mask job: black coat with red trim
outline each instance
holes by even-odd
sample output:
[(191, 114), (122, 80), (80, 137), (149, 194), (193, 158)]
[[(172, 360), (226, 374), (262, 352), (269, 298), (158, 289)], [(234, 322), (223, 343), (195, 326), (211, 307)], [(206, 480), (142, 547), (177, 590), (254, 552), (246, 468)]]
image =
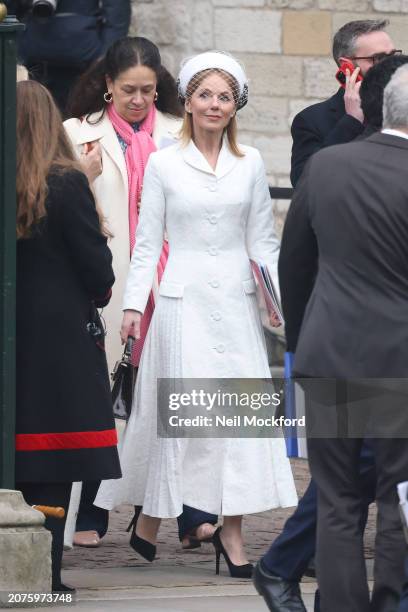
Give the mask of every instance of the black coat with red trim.
[(95, 306), (108, 302), (114, 278), (111, 253), (100, 230), (94, 199), (84, 175), (76, 170), (49, 177), (46, 216), (27, 239), (19, 239), (17, 247), (17, 399), (16, 422), (16, 482), (64, 482), (120, 478), (120, 470), (106, 359), (101, 340), (89, 332), (88, 325), (93, 319), (100, 324)]

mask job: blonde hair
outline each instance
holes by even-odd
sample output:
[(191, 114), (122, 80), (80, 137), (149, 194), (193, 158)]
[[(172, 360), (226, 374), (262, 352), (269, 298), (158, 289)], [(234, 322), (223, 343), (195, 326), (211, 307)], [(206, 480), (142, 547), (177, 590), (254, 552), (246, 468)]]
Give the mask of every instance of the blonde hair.
[[(216, 68), (210, 68), (197, 73), (190, 81), (187, 87), (186, 96), (186, 100), (190, 99), (193, 94), (206, 77), (213, 73), (217, 73), (225, 79), (232, 91), (235, 103), (237, 106), (239, 94), (238, 93), (239, 89), (238, 84), (233, 76), (223, 70)], [(237, 142), (237, 123), (235, 114), (230, 120), (224, 131), (226, 135), (231, 152), (238, 157), (244, 157), (244, 153), (240, 149)], [(184, 114), (182, 126), (180, 130), (180, 141), (183, 146), (187, 146), (189, 142), (193, 139), (193, 120), (191, 114), (185, 111)]]

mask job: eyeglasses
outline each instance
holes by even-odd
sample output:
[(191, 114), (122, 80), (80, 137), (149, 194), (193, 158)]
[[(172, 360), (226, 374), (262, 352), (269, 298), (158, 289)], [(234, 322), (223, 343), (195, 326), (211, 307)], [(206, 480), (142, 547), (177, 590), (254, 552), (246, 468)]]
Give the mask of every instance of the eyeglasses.
[(404, 52), (401, 50), (397, 50), (395, 49), (388, 53), (383, 52), (381, 53), (377, 53), (370, 56), (351, 57), (350, 59), (357, 60), (368, 60), (372, 61), (374, 65), (379, 63), (386, 59), (386, 58), (391, 57), (396, 55), (400, 55)]

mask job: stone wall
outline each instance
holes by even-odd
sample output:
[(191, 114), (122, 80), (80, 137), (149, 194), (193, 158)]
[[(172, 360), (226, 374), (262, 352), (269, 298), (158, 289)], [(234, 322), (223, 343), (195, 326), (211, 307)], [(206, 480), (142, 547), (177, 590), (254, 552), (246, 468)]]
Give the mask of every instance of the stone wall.
[[(333, 33), (350, 20), (368, 18), (388, 18), (390, 22), (389, 31), (397, 47), (408, 52), (408, 0), (132, 0), (133, 8), (132, 33), (149, 37), (160, 47), (165, 65), (176, 75), (181, 58), (204, 50), (217, 49), (231, 52), (243, 62), (250, 80), (250, 102), (239, 114), (240, 141), (260, 148), (265, 162), (270, 185), (289, 186), (290, 152), (291, 148), (290, 125), (294, 115), (304, 107), (333, 94), (337, 88), (334, 77), (335, 65), (331, 57), (331, 45)], [(284, 213), (287, 203), (278, 201), (275, 205), (278, 213)]]

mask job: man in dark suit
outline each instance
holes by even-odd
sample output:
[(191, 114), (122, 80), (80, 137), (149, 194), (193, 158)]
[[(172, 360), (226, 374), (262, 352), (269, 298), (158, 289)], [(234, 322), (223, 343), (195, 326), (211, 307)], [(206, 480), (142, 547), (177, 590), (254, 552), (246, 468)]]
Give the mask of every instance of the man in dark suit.
[[(346, 88), (342, 88), (328, 101), (311, 106), (297, 115), (293, 123), (292, 183), (297, 182), (304, 165), (313, 153), (327, 146), (343, 143), (366, 136), (381, 127), (378, 123), (378, 108), (382, 109), (382, 97), (384, 88), (395, 69), (404, 62), (404, 57), (393, 54), (394, 48), (388, 36), (383, 30), (387, 21), (369, 21), (348, 22), (336, 33), (333, 44), (333, 56), (339, 65), (342, 58), (353, 58), (354, 62), (365, 75), (370, 67), (375, 63), (374, 72), (378, 72), (383, 63), (388, 65), (377, 78), (370, 79), (370, 86), (364, 83), (366, 108), (366, 124), (371, 124), (371, 131), (367, 133), (369, 126), (362, 123), (364, 116), (360, 102), (360, 82), (356, 82), (358, 71), (347, 77)], [(287, 521), (282, 532), (258, 564), (255, 573), (256, 586), (267, 602), (271, 612), (306, 612), (301, 598), (299, 583), (303, 575), (308, 572), (310, 562), (315, 553), (317, 500), (316, 487), (312, 480), (293, 515)], [(360, 524), (362, 532), (365, 527), (369, 504), (374, 500), (375, 472), (370, 444), (366, 443), (362, 449), (360, 467), (364, 489), (364, 512)], [(295, 352), (301, 322), (301, 318), (287, 335), (287, 351)], [(319, 596), (316, 592), (315, 612), (319, 612)], [(378, 61), (384, 53), (393, 55), (382, 62)], [(368, 53), (366, 59), (360, 58)], [(381, 55), (373, 58), (376, 53)]]
[[(405, 177), (408, 160), (408, 68), (402, 65), (393, 76), (384, 92), (384, 130), (366, 140), (329, 148), (316, 154), (309, 162), (291, 204), (283, 234), (279, 268), (282, 300), (288, 340), (301, 328), (296, 350), (294, 369), (300, 376), (347, 380), (347, 393), (354, 389), (364, 398), (360, 385), (350, 379), (375, 379), (377, 385), (386, 378), (407, 379), (408, 372), (408, 184)], [(371, 604), (366, 579), (361, 528), (362, 488), (358, 472), (362, 437), (308, 438), (309, 467), (318, 490), (317, 571), (323, 612), (342, 612), (346, 610), (385, 612), (396, 609), (403, 583), (405, 546), (398, 511), (396, 484), (408, 475), (408, 440), (397, 436), (406, 434), (406, 389), (393, 391), (392, 397), (385, 386), (375, 392), (370, 388), (371, 403), (392, 411), (393, 417), (382, 423), (395, 438), (378, 438), (381, 432), (373, 419), (375, 438), (372, 442), (376, 459), (378, 520), (376, 545), (375, 581)], [(331, 405), (327, 400), (319, 412), (320, 428), (326, 424)], [(348, 417), (354, 422), (353, 403), (357, 398), (355, 392), (347, 403)], [(306, 407), (320, 402), (309, 394)], [(393, 430), (394, 418), (399, 418), (398, 434)], [(335, 414), (339, 412), (339, 401), (333, 401)], [(381, 392), (385, 399), (376, 401)]]
[(323, 102), (308, 107), (296, 115), (291, 127), (293, 142), (291, 168), (291, 180), (293, 187), (297, 184), (307, 160), (320, 149), (331, 145), (349, 142), (353, 140), (362, 133), (364, 118), (360, 104), (359, 90), (362, 82), (357, 80), (360, 76), (364, 76), (371, 67), (389, 54), (395, 53), (396, 49), (390, 37), (384, 30), (389, 23), (385, 20), (366, 20), (348, 22), (336, 34), (333, 41), (333, 56), (338, 67), (344, 59), (350, 60), (356, 68), (352, 74), (346, 74), (345, 87), (340, 87), (335, 95)]

